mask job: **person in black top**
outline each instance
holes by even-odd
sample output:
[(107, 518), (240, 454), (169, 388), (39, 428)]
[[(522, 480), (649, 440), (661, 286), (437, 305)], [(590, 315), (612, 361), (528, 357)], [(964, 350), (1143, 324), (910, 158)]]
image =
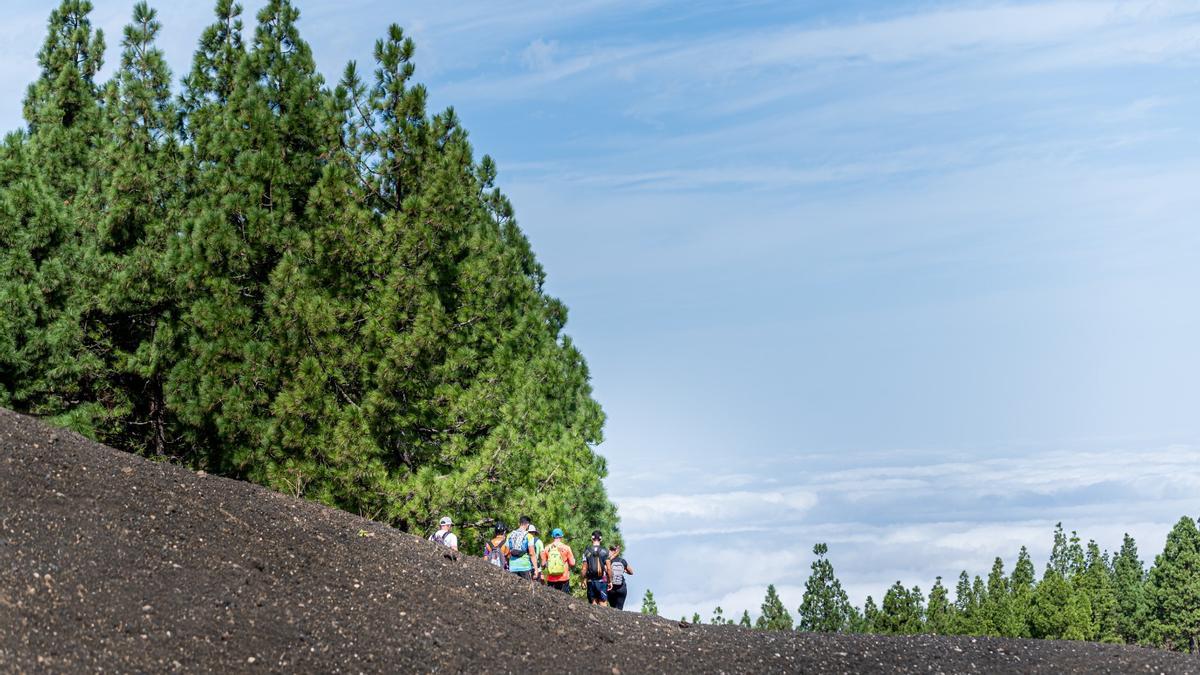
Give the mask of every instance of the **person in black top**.
[(626, 577), (634, 573), (626, 560), (620, 556), (620, 547), (615, 544), (609, 546), (609, 553), (606, 568), (608, 582), (607, 589), (608, 605), (622, 611), (628, 592)]
[(590, 604), (604, 605), (608, 602), (606, 574), (608, 570), (608, 552), (602, 544), (601, 532), (597, 530), (592, 532), (592, 543), (584, 552), (584, 576), (586, 584), (587, 596)]

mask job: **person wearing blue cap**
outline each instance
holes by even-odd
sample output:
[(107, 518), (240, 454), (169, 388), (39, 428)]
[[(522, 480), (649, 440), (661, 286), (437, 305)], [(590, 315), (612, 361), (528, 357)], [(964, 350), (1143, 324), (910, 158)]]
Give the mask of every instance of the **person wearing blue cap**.
[(544, 547), (541, 555), (542, 567), (547, 585), (569, 594), (571, 590), (570, 585), (570, 569), (576, 565), (574, 554), (570, 548), (563, 540), (564, 534), (562, 528), (555, 528), (551, 533), (553, 540), (550, 544)]

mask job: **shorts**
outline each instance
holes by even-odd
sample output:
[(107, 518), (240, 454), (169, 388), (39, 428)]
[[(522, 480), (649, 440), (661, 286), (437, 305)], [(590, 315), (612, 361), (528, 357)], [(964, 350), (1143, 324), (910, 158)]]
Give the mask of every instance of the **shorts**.
[(607, 602), (607, 582), (603, 580), (587, 580), (587, 597), (589, 601), (594, 601)]
[(514, 574), (524, 579), (533, 580), (533, 570), (515, 571), (510, 571)]
[(607, 594), (608, 598), (609, 606), (619, 610), (623, 610), (624, 604), (627, 596), (628, 590), (624, 584), (619, 586), (615, 586), (608, 590)]
[(569, 594), (571, 593), (570, 580), (564, 580), (562, 581), (553, 581), (547, 582), (549, 586), (556, 589)]

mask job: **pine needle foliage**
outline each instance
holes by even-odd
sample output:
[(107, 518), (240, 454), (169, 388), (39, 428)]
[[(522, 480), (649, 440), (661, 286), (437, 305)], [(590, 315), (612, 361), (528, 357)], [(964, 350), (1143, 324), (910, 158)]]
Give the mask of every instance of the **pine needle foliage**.
[[(524, 515), (578, 534), (598, 528), (619, 536), (616, 513), (602, 486), (607, 466), (593, 448), (601, 442), (604, 415), (592, 396), (586, 362), (565, 331), (567, 309), (544, 290), (545, 275), (497, 182), (496, 162), (476, 155), (454, 109), (430, 112), (425, 88), (413, 81), (415, 44), (395, 25), (376, 42), (370, 77), (361, 77), (353, 62), (332, 87), (324, 81), (300, 32), (300, 11), (288, 0), (266, 0), (247, 35), (241, 4), (218, 0), (177, 97), (157, 39), (162, 27), (153, 8), (139, 1), (122, 36), (119, 68), (108, 83), (95, 81), (103, 60), (104, 37), (90, 24), (87, 0), (64, 0), (51, 14), (38, 77), (25, 98), (26, 128), (8, 135), (0, 149), (0, 405), (43, 416), (111, 445), (251, 481), (421, 532), (448, 513), (469, 528)], [(469, 550), (480, 543), (467, 530), (462, 543)]]

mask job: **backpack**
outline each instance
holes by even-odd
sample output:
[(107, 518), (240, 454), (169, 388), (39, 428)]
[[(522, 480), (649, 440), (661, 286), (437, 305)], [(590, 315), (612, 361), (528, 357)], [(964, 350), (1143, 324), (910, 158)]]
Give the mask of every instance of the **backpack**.
[(555, 544), (551, 544), (546, 552), (547, 560), (545, 568), (545, 574), (556, 577), (563, 576), (567, 571), (567, 567), (564, 559), (564, 555), (559, 545)]
[(612, 561), (611, 566), (612, 573), (610, 581), (614, 587), (623, 586), (624, 582), (625, 564), (624, 560), (620, 558), (617, 558)]
[(510, 559), (523, 557), (529, 552), (529, 537), (527, 533), (519, 529), (510, 534), (507, 541)]
[(585, 557), (587, 578), (595, 580), (604, 578), (604, 557), (606, 553), (605, 549), (600, 546), (591, 546), (587, 551)]
[(494, 543), (489, 542), (485, 548), (485, 559), (491, 564), (502, 569), (507, 569), (507, 562), (504, 557), (502, 551), (502, 546)]
[(430, 537), (430, 540), (438, 544), (445, 545), (445, 539), (448, 533), (448, 532), (443, 530), (439, 530)]

